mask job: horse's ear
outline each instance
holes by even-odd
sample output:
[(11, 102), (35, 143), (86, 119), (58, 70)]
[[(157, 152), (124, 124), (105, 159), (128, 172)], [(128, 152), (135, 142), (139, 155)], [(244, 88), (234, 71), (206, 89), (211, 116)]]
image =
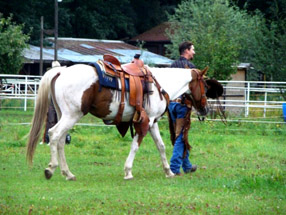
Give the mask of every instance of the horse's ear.
[(209, 68), (207, 65), (201, 72), (201, 75), (205, 75)]

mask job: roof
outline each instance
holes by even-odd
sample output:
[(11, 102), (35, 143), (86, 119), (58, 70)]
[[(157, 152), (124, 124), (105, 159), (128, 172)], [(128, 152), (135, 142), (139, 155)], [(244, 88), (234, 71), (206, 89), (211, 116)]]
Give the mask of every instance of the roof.
[(142, 41), (155, 42), (170, 41), (170, 40), (166, 34), (166, 29), (170, 28), (170, 24), (169, 22), (165, 22), (158, 25), (145, 32), (130, 39), (130, 41), (135, 41), (139, 40)]
[[(140, 59), (144, 60), (145, 64), (152, 64), (156, 66), (169, 66), (173, 61), (166, 57), (159, 55), (153, 53), (145, 50), (140, 50), (138, 47), (131, 45), (119, 40), (103, 40), (91, 39), (69, 38), (58, 38), (58, 61), (66, 61), (74, 63), (84, 63), (95, 62), (100, 59), (103, 59), (103, 54), (110, 54), (118, 58), (121, 63), (127, 63), (131, 62), (135, 54), (141, 54)], [(32, 62), (39, 62), (40, 58), (40, 47), (30, 45), (30, 48), (24, 51), (24, 56), (27, 63)], [(43, 61), (53, 61), (54, 57), (54, 47), (43, 48)], [(53, 45), (54, 38), (48, 38), (52, 45)]]
[(238, 63), (240, 64), (236, 67), (239, 69), (247, 69), (251, 68), (251, 64), (249, 63)]

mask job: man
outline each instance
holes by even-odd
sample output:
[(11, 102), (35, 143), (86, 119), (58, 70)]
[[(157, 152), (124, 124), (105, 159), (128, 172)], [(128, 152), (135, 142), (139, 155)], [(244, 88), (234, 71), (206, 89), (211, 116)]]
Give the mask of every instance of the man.
[[(48, 130), (53, 127), (53, 126), (57, 124), (58, 120), (56, 110), (54, 106), (52, 99), (51, 101), (48, 110), (46, 122), (44, 136), (43, 134), (43, 139), (42, 143), (46, 143), (49, 144), (49, 139)], [(53, 61), (52, 64), (52, 68), (57, 67), (61, 67), (60, 63), (57, 61)], [(67, 134), (66, 137), (65, 143), (68, 144), (71, 142), (71, 138), (70, 134)]]
[[(43, 136), (43, 141), (41, 142), (49, 144), (49, 139), (48, 130), (53, 127), (53, 126), (57, 124), (58, 120), (57, 114), (53, 103), (51, 99), (51, 101), (48, 110), (46, 122), (44, 135)], [(66, 144), (70, 144), (71, 140), (71, 138), (70, 134), (67, 134), (66, 137), (65, 142)]]
[[(174, 145), (173, 153), (172, 157), (170, 161), (170, 167), (172, 171), (175, 175), (181, 176), (180, 167), (182, 167), (185, 173), (195, 172), (197, 168), (197, 165), (192, 165), (189, 159), (189, 150), (185, 148), (185, 144), (183, 136), (184, 125), (186, 114), (188, 110), (187, 106), (183, 103), (183, 97), (181, 96), (175, 100), (170, 102), (169, 107), (169, 113), (172, 121), (175, 126), (176, 135)], [(194, 64), (189, 61), (193, 59), (195, 52), (193, 43), (187, 41), (182, 43), (179, 47), (180, 58), (172, 63), (171, 67), (176, 68), (195, 68)]]

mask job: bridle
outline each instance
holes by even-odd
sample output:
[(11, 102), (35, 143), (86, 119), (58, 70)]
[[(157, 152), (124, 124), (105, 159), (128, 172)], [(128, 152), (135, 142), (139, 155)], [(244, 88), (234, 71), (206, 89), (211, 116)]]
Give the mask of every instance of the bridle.
[[(201, 107), (203, 107), (204, 108), (207, 104), (207, 99), (205, 91), (205, 87), (207, 87), (207, 85), (204, 79), (202, 74), (201, 74), (196, 70), (192, 70), (196, 72), (197, 76), (197, 83), (193, 88), (191, 85), (191, 81), (189, 84), (189, 88), (191, 92), (195, 92), (195, 89), (196, 91), (198, 87), (200, 87), (201, 97)], [(186, 94), (186, 98), (189, 100), (191, 100), (192, 104), (196, 109), (198, 108), (195, 100), (192, 94)]]

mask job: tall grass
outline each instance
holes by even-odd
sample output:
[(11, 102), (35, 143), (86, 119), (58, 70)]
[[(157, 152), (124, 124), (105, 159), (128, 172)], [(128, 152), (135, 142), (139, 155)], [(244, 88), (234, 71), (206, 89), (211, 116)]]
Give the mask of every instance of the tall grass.
[[(65, 147), (67, 161), (71, 171), (78, 177), (76, 182), (66, 181), (58, 169), (51, 180), (45, 180), (44, 171), (50, 159), (49, 145), (39, 145), (36, 151), (33, 168), (28, 168), (25, 159), (25, 149), (26, 141), (25, 136), (29, 130), (29, 126), (14, 124), (29, 122), (32, 117), (32, 112), (10, 111), (0, 111), (0, 214), (193, 214), (286, 214), (286, 160), (285, 156), (286, 136), (286, 125), (275, 124), (245, 123), (228, 123), (226, 127), (223, 123), (209, 121), (202, 123), (196, 121), (192, 122), (189, 138), (193, 149), (191, 153), (191, 161), (199, 166), (197, 172), (170, 179), (165, 179), (158, 151), (149, 135), (144, 139), (136, 156), (133, 170), (134, 180), (128, 181), (123, 180), (123, 166), (130, 149), (131, 137), (121, 138), (114, 126), (75, 126), (70, 132), (72, 139), (71, 144)], [(160, 121), (161, 134), (166, 146), (167, 157), (171, 158), (172, 148), (169, 137), (167, 120), (165, 118)], [(88, 115), (81, 122), (102, 125), (100, 121)]]

